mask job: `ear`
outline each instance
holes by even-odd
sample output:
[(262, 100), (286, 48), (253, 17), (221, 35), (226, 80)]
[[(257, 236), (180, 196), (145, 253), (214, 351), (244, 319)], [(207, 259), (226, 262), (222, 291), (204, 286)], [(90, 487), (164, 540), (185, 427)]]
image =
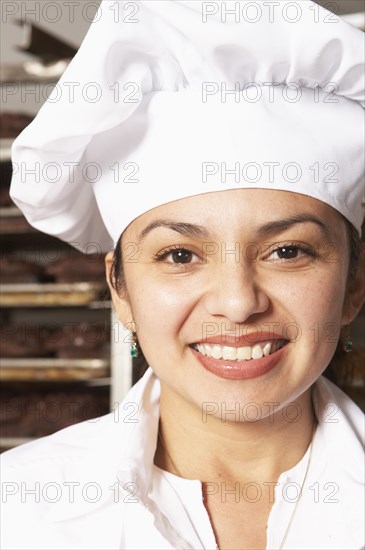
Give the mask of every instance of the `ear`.
[(355, 319), (365, 301), (365, 244), (363, 241), (360, 245), (360, 254), (359, 265), (355, 277), (348, 283), (348, 287), (346, 291), (342, 315), (342, 325), (348, 325)]
[(130, 327), (134, 325), (133, 316), (126, 288), (121, 289), (119, 293), (117, 291), (112, 285), (110, 281), (110, 277), (114, 256), (114, 252), (108, 252), (105, 258), (106, 278), (109, 289), (110, 290), (111, 298), (119, 319), (125, 327)]

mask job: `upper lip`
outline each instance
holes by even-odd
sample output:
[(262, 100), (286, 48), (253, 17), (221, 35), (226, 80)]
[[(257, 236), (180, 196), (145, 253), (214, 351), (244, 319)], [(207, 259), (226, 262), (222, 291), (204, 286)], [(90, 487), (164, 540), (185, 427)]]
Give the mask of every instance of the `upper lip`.
[(258, 335), (255, 333), (248, 334), (239, 336), (236, 337), (228, 334), (226, 335), (217, 335), (205, 338), (195, 341), (194, 344), (216, 344), (224, 346), (235, 347), (253, 346), (258, 343), (271, 341), (276, 340), (282, 340), (289, 341), (281, 335), (271, 332), (262, 332)]

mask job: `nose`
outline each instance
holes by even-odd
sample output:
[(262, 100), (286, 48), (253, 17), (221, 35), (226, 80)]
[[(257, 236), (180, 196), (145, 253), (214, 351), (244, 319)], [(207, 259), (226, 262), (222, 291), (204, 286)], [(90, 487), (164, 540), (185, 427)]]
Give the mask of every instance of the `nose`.
[(233, 323), (244, 323), (253, 315), (265, 312), (269, 307), (270, 301), (267, 294), (260, 284), (253, 264), (243, 262), (228, 261), (219, 263), (216, 267), (214, 274), (212, 274), (211, 282), (203, 298), (205, 310), (211, 315), (224, 317)]

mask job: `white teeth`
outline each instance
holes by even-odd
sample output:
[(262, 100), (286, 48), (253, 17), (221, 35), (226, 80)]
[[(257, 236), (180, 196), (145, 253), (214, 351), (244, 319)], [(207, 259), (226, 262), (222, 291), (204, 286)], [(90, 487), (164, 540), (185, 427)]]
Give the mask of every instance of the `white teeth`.
[(214, 359), (234, 360), (241, 361), (245, 360), (258, 359), (268, 356), (272, 352), (276, 351), (282, 347), (281, 342), (284, 346), (284, 341), (277, 341), (273, 342), (268, 342), (264, 345), (262, 344), (257, 344), (252, 347), (248, 346), (242, 347), (237, 347), (223, 346), (216, 344), (212, 345), (206, 344), (196, 344), (195, 347), (199, 352), (206, 356), (216, 358)]
[(235, 360), (237, 355), (237, 348), (230, 347), (226, 346), (224, 346), (223, 349), (223, 359), (226, 360)]
[(223, 357), (222, 347), (218, 345), (213, 345), (212, 350), (212, 354), (213, 358), (220, 359)]
[(251, 359), (252, 351), (251, 347), (239, 347), (241, 348), (237, 348), (237, 360), (247, 360)]
[(260, 345), (258, 344), (256, 344), (252, 349), (252, 359), (259, 359), (263, 357), (263, 351)]
[(264, 356), (268, 356), (270, 354), (272, 343), (270, 342), (268, 343), (264, 346), (263, 351)]
[(208, 356), (212, 356), (212, 348), (210, 345), (206, 344), (204, 344), (204, 348), (202, 345), (198, 344), (195, 345), (196, 349), (201, 353)]
[[(206, 344), (205, 347), (205, 349), (208, 355), (209, 354), (211, 357), (212, 355), (212, 346), (208, 344)], [(204, 354), (204, 351), (203, 352)]]

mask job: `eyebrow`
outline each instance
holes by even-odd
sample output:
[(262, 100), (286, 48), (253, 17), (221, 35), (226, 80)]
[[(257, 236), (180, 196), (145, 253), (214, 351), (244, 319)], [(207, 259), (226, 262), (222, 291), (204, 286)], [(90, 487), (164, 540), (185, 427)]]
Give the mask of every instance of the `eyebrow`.
[(274, 221), (268, 223), (258, 228), (257, 233), (258, 237), (266, 237), (269, 235), (275, 234), (287, 229), (293, 225), (300, 223), (306, 223), (310, 222), (316, 224), (327, 239), (331, 240), (332, 235), (329, 229), (320, 219), (313, 215), (304, 213), (292, 216), (288, 218)]
[(164, 219), (159, 219), (147, 225), (141, 232), (138, 236), (138, 240), (141, 241), (153, 230), (159, 227), (165, 227), (173, 230), (183, 235), (190, 237), (207, 238), (209, 237), (209, 233), (206, 228), (202, 226), (194, 224), (183, 222), (177, 222)]
[[(292, 216), (288, 218), (272, 221), (263, 225), (258, 228), (256, 233), (259, 238), (263, 238), (283, 231), (298, 223), (306, 223), (310, 222), (315, 224), (319, 227), (326, 238), (331, 239), (332, 237), (331, 233), (327, 226), (318, 218), (314, 215), (305, 213)], [(150, 223), (142, 230), (138, 236), (138, 241), (140, 242), (153, 230), (160, 227), (165, 227), (173, 230), (185, 236), (191, 237), (206, 238), (212, 237), (206, 228), (203, 226), (185, 222), (178, 222), (165, 219), (159, 219)]]

